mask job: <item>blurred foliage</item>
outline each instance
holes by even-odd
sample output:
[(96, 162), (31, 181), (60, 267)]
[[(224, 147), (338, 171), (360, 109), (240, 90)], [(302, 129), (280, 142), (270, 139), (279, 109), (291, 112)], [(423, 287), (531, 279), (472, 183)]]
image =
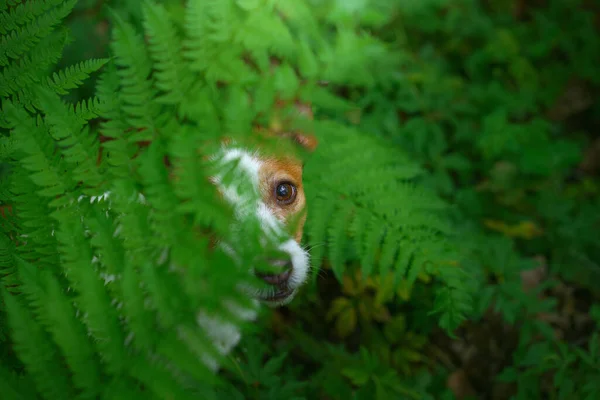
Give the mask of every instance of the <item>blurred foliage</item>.
[[(365, 258), (351, 247), (338, 250), (344, 257), (333, 261), (323, 241), (312, 238), (317, 228), (309, 216), (306, 229), (309, 243), (322, 263), (313, 281), (290, 306), (262, 315), (259, 329), (246, 337), (231, 358), (237, 367), (222, 374), (233, 385), (222, 393), (222, 398), (273, 399), (454, 399), (595, 399), (600, 398), (600, 289), (596, 283), (600, 278), (600, 100), (600, 7), (595, 1), (523, 0), (360, 0), (310, 1), (321, 21), (335, 21), (339, 32), (359, 24), (364, 34), (358, 42), (354, 36), (342, 34), (322, 76), (343, 100), (328, 108), (327, 97), (315, 111), (320, 118), (346, 123), (372, 135), (377, 142), (397, 153), (397, 163), (415, 162), (426, 172), (417, 174), (419, 185), (432, 189), (453, 206), (445, 211), (457, 233), (462, 265), (475, 292), (469, 317), (449, 336), (430, 315), (444, 287), (433, 271), (414, 269), (414, 276), (392, 276), (384, 271), (365, 275)], [(137, 0), (112, 1), (80, 0), (68, 20), (72, 41), (65, 49), (60, 69), (87, 59), (109, 57), (110, 11), (141, 29), (141, 9)], [(346, 84), (352, 61), (357, 57), (383, 60), (359, 76), (364, 80)], [(71, 102), (90, 97), (94, 90), (94, 78), (67, 96)], [(357, 173), (370, 166), (367, 153), (355, 166)], [(383, 255), (375, 250), (367, 264), (378, 263)], [(393, 60), (377, 57), (383, 50), (393, 55)], [(168, 9), (178, 10), (174, 2), (162, 1)], [(237, 1), (251, 8), (253, 1)], [(392, 189), (387, 195), (392, 199), (397, 195)], [(385, 184), (376, 193), (385, 195)]]

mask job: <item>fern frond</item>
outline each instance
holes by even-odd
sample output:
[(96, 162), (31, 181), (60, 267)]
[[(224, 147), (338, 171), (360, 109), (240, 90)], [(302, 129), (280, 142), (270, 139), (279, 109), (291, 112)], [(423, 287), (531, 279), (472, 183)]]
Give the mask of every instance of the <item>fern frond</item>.
[(76, 317), (76, 311), (71, 302), (57, 280), (49, 270), (39, 271), (36, 266), (30, 264), (23, 260), (18, 259), (19, 273), (23, 283), (23, 291), (29, 298), (31, 303), (39, 315), (39, 320), (44, 324), (65, 357), (68, 366), (73, 373), (73, 382), (76, 388), (81, 390), (84, 397), (93, 397), (100, 392), (100, 366), (84, 326)]
[(48, 85), (53, 91), (59, 94), (67, 94), (69, 89), (74, 89), (80, 86), (84, 80), (88, 78), (90, 74), (102, 68), (109, 60), (107, 59), (89, 59), (61, 70), (52, 74), (52, 78), (48, 77)]
[(123, 302), (123, 309), (128, 318), (127, 324), (135, 339), (131, 345), (138, 350), (148, 349), (152, 348), (156, 337), (152, 334), (155, 330), (155, 325), (154, 315), (145, 305), (146, 293), (141, 287), (139, 274), (135, 271), (135, 267), (129, 259), (125, 259), (121, 278), (118, 282), (119, 288), (122, 294)]
[[(162, 145), (162, 141), (154, 141), (149, 147), (143, 156), (141, 157), (138, 171), (144, 186), (144, 192), (148, 203), (152, 208), (152, 214), (150, 215), (152, 232), (154, 233), (151, 240), (156, 248), (162, 248), (169, 247), (177, 243), (181, 234), (191, 227), (186, 227), (183, 218), (175, 213), (179, 204), (179, 200), (173, 191), (172, 185), (169, 178), (169, 173), (164, 164), (165, 153), (161, 151)], [(177, 126), (173, 124), (169, 132), (177, 131)]]
[(440, 327), (450, 333), (465, 320), (467, 316), (471, 314), (473, 307), (473, 303), (471, 294), (474, 289), (473, 280), (457, 263), (447, 263), (437, 267), (440, 278), (444, 284), (436, 294), (434, 308), (430, 314), (440, 314), (440, 319), (439, 323)]
[(159, 323), (164, 330), (169, 331), (173, 329), (180, 318), (185, 315), (193, 315), (193, 310), (186, 310), (183, 293), (175, 289), (178, 287), (175, 277), (166, 271), (166, 266), (162, 266), (157, 268), (151, 263), (147, 263), (141, 267), (141, 275), (142, 279), (145, 283), (152, 302), (152, 308), (156, 310)]
[(92, 119), (97, 118), (100, 114), (99, 110), (101, 109), (100, 101), (97, 97), (93, 97), (88, 99), (84, 99), (75, 103), (74, 108), (74, 112), (77, 117), (82, 120), (86, 122)]
[[(113, 236), (128, 238), (123, 242), (124, 264), (113, 269), (121, 268), (122, 273), (117, 273), (114, 279), (123, 300), (123, 309), (127, 318), (127, 324), (133, 335), (132, 346), (143, 354), (149, 351), (165, 358), (163, 362), (171, 362), (183, 371), (197, 379), (208, 376), (202, 363), (201, 354), (195, 354), (181, 342), (178, 331), (187, 325), (189, 330), (193, 326), (198, 334), (194, 311), (197, 306), (180, 289), (183, 285), (181, 280), (185, 278), (171, 268), (167, 269), (169, 257), (159, 254), (166, 243), (161, 245), (147, 238), (152, 235), (153, 208), (148, 206), (157, 199), (152, 190), (141, 204), (135, 190), (127, 181), (123, 180), (116, 183), (111, 192), (111, 209), (118, 213), (117, 226)], [(170, 387), (174, 384), (169, 374), (160, 380)], [(100, 259), (106, 264), (106, 254), (99, 248)], [(206, 347), (206, 352), (210, 352), (210, 343), (206, 342), (202, 348)], [(163, 158), (155, 154), (155, 160), (160, 162)], [(136, 373), (132, 374), (140, 379), (144, 379)], [(199, 285), (200, 281), (194, 281), (193, 285)], [(157, 329), (162, 334), (156, 335)], [(143, 155), (148, 157), (152, 152)], [(144, 282), (143, 288), (139, 283)], [(160, 367), (160, 362), (155, 367)]]
[(230, 134), (238, 135), (249, 130), (251, 126), (252, 121), (255, 116), (252, 108), (250, 105), (250, 97), (248, 93), (238, 86), (233, 86), (226, 91), (225, 104), (223, 108), (224, 126), (225, 131)]
[(161, 103), (179, 105), (186, 98), (194, 80), (193, 76), (187, 65), (183, 60), (181, 48), (181, 42), (164, 6), (148, 0), (143, 4), (144, 24), (145, 31), (148, 36), (150, 55), (154, 63), (156, 86), (163, 94), (156, 99)]
[(186, 126), (181, 130), (180, 134), (174, 137), (169, 150), (173, 160), (173, 170), (176, 171), (177, 178), (173, 184), (173, 190), (182, 202), (178, 207), (181, 213), (190, 213), (194, 224), (211, 228), (217, 233), (226, 232), (231, 220), (231, 214), (219, 199), (211, 188), (206, 171), (206, 167), (199, 158), (195, 149), (199, 148), (201, 142), (191, 126)]
[[(336, 207), (335, 203), (322, 201), (315, 205), (311, 206), (310, 211), (311, 222), (307, 225), (306, 230), (307, 235), (310, 239), (311, 249), (311, 263), (315, 266), (321, 265), (322, 259), (325, 254), (327, 248), (326, 245), (328, 223)], [(318, 268), (314, 267), (313, 270), (313, 276), (317, 277)]]
[(306, 40), (307, 38), (306, 44), (310, 43), (312, 44), (317, 43), (320, 45), (326, 43), (320, 30), (321, 24), (314, 8), (312, 10), (308, 3), (304, 2), (278, 2), (276, 5), (278, 12), (284, 17), (290, 28), (289, 29), (296, 35), (302, 35)]
[[(165, 296), (169, 292), (168, 288), (178, 287), (174, 282), (175, 277), (167, 271), (165, 263), (168, 259), (161, 260), (165, 247), (172, 243), (160, 243), (148, 240), (148, 236), (153, 235), (152, 230), (150, 208), (136, 200), (132, 201), (132, 193), (135, 197), (136, 191), (123, 180), (121, 185), (116, 184), (111, 193), (112, 203), (111, 208), (119, 213), (118, 224), (118, 230), (114, 233), (129, 239), (124, 244), (124, 248), (128, 256), (125, 262), (125, 266), (128, 270), (128, 279), (132, 279), (135, 274), (132, 269), (136, 270), (139, 274), (138, 278), (146, 282), (144, 289), (145, 293), (149, 295), (148, 299), (152, 301), (152, 309), (158, 312), (158, 322), (165, 327), (172, 327), (178, 319), (179, 315), (186, 306), (182, 298), (184, 294), (180, 291), (172, 296)], [(123, 289), (134, 295), (131, 306), (139, 312), (139, 301), (141, 294), (136, 292), (133, 287), (127, 286), (130, 282), (122, 283)], [(141, 322), (141, 325), (146, 325), (150, 322)]]
[(71, 383), (68, 378), (68, 374), (54, 344), (36, 321), (29, 311), (16, 296), (9, 294), (4, 288), (0, 288), (3, 296), (15, 350), (19, 358), (23, 363), (29, 375), (34, 382), (38, 393), (44, 393), (45, 398), (58, 400), (66, 398), (73, 398), (73, 392)]
[(61, 196), (68, 190), (64, 177), (69, 175), (68, 171), (64, 164), (54, 152), (54, 144), (47, 133), (42, 121), (37, 121), (23, 110), (16, 107), (9, 103), (5, 103), (6, 120), (13, 126), (13, 135), (19, 144), (19, 148), (25, 156), (20, 161), (23, 167), (30, 172), (30, 179), (42, 189), (37, 192), (42, 196), (53, 198), (52, 204), (57, 205), (62, 204)]
[[(306, 184), (308, 193), (313, 195), (308, 201), (311, 218), (307, 231), (311, 244), (315, 247), (323, 243), (323, 226), (327, 227), (328, 258), (336, 278), (341, 279), (345, 262), (358, 257), (364, 275), (369, 276), (374, 272), (387, 275), (391, 267), (396, 281), (406, 280), (411, 286), (420, 274), (427, 273), (436, 276), (447, 290), (443, 292), (446, 300), (440, 299), (438, 311), (444, 306), (449, 307), (440, 321), (445, 327), (456, 326), (462, 319), (470, 306), (468, 301), (471, 291), (467, 284), (458, 280), (442, 266), (457, 258), (452, 249), (452, 231), (442, 215), (445, 209), (445, 204), (431, 194), (420, 189), (413, 183), (420, 173), (408, 160), (400, 161), (397, 150), (391, 151), (380, 145), (373, 139), (336, 123), (329, 122), (318, 125), (322, 134), (321, 149), (324, 159), (311, 161), (306, 167), (306, 175), (311, 177)], [(346, 178), (349, 170), (355, 170), (351, 182)], [(368, 166), (357, 171), (353, 166), (358, 165)], [(311, 228), (310, 224), (317, 224), (316, 228)]]
[(110, 382), (106, 382), (104, 386), (103, 396), (107, 399), (122, 400), (144, 400), (148, 398), (148, 394), (134, 378), (123, 376), (117, 378), (113, 378)]
[[(121, 242), (115, 235), (115, 213), (108, 209), (110, 206), (110, 198), (108, 204), (103, 206), (102, 202), (99, 198), (96, 204), (100, 206), (90, 208), (89, 210), (91, 217), (86, 219), (86, 223), (91, 233), (90, 243), (93, 247), (96, 256), (104, 274), (112, 279), (122, 274), (126, 264), (125, 251)], [(113, 285), (106, 285), (111, 292), (110, 296), (122, 302), (121, 292), (114, 289)]]
[(269, 5), (261, 5), (246, 13), (245, 18), (238, 24), (232, 26), (233, 42), (242, 44), (244, 50), (252, 55), (253, 59), (261, 69), (263, 71), (267, 71), (269, 66), (269, 53), (287, 60), (294, 60), (296, 53), (297, 43), (292, 36), (289, 29), (282, 19)]
[(415, 255), (415, 249), (412, 243), (412, 239), (410, 238), (401, 237), (397, 244), (398, 248), (394, 265), (394, 277), (395, 282), (399, 282), (406, 277), (410, 270), (412, 272), (411, 280), (420, 272), (419, 268), (410, 268), (412, 267)]
[(381, 276), (387, 276), (394, 262), (398, 258), (397, 254), (399, 247), (398, 242), (398, 238), (389, 231), (393, 228), (387, 227), (383, 233), (384, 237), (381, 247), (380, 251), (378, 268), (380, 272)]
[(23, 0), (2, 0), (4, 1), (0, 2), (0, 11), (4, 11), (5, 10), (9, 8), (7, 7), (12, 7), (17, 5)]
[(5, 288), (11, 289), (19, 283), (18, 278), (15, 274), (17, 272), (14, 258), (15, 246), (12, 240), (4, 234), (0, 234), (0, 280)]
[[(75, 184), (82, 182), (86, 187), (96, 191), (101, 191), (100, 186), (103, 182), (103, 176), (97, 165), (97, 161), (99, 146), (96, 135), (91, 135), (85, 123), (95, 115), (89, 108), (84, 100), (75, 106), (75, 110), (71, 110), (67, 105), (63, 104), (58, 95), (45, 88), (39, 88), (36, 92), (38, 96), (39, 108), (46, 114), (45, 121), (51, 135), (57, 142), (57, 146), (62, 154), (64, 163), (71, 169), (70, 177)], [(93, 100), (87, 103), (93, 105)]]
[(19, 375), (15, 370), (11, 370), (6, 366), (0, 363), (0, 389), (2, 392), (4, 397), (10, 399), (29, 399), (36, 400), (40, 398), (38, 393), (35, 392), (35, 385), (28, 375)]
[[(9, 160), (15, 149), (16, 144), (14, 138), (10, 136), (0, 136), (0, 160), (4, 161)], [(6, 165), (4, 165), (3, 168), (0, 168), (0, 182), (5, 183), (9, 178), (9, 174), (7, 174)], [(3, 193), (0, 196), (0, 201), (4, 200)], [(11, 126), (7, 124), (6, 127), (8, 128)], [(5, 126), (0, 125), (1, 128)]]
[(0, 41), (0, 66), (4, 66), (8, 64), (9, 58), (16, 59), (29, 50), (44, 37), (48, 36), (54, 29), (71, 11), (77, 0), (66, 0), (56, 7), (46, 12), (20, 29), (10, 32), (2, 37)]
[(360, 240), (360, 244), (362, 248), (360, 251), (362, 254), (360, 261), (361, 269), (364, 277), (371, 276), (374, 269), (375, 269), (377, 252), (381, 246), (383, 238), (387, 230), (380, 228), (379, 223), (376, 218), (369, 218), (366, 222), (364, 228), (363, 236)]
[(184, 42), (184, 56), (189, 60), (192, 71), (201, 72), (204, 76), (206, 81), (211, 83), (220, 82), (238, 83), (245, 82), (257, 74), (243, 61), (244, 49), (242, 45), (232, 40), (233, 30), (240, 25), (240, 16), (233, 1), (229, 0), (189, 0), (185, 23), (186, 38)]
[(53, 215), (60, 223), (56, 231), (56, 236), (59, 243), (62, 266), (71, 286), (76, 292), (76, 303), (79, 309), (86, 313), (84, 320), (89, 332), (96, 338), (96, 348), (101, 358), (105, 363), (107, 372), (120, 374), (125, 372), (127, 368), (127, 358), (124, 346), (125, 340), (124, 332), (121, 328), (117, 311), (111, 303), (110, 297), (104, 284), (104, 280), (99, 277), (93, 262), (94, 256), (81, 221), (91, 217), (85, 211), (86, 205), (82, 201), (79, 212), (66, 208), (55, 211)]
[(63, 0), (28, 1), (24, 3), (16, 5), (20, 0), (15, 1), (13, 0), (5, 4), (8, 5), (13, 6), (7, 13), (4, 8), (0, 6), (0, 27), (0, 34), (5, 34), (10, 31), (18, 29), (18, 27), (34, 20), (39, 16), (51, 8), (60, 4)]
[(67, 42), (67, 32), (64, 30), (44, 38), (27, 54), (4, 68), (0, 72), (0, 96), (5, 97), (11, 96), (34, 84), (40, 82), (40, 76), (42, 76), (58, 61)]
[(100, 129), (101, 135), (108, 139), (102, 145), (103, 151), (103, 158), (110, 167), (108, 171), (111, 175), (115, 175), (119, 177), (129, 176), (129, 162), (135, 151), (133, 144), (129, 143), (126, 138), (125, 133), (129, 126), (126, 121), (126, 116), (122, 109), (123, 102), (121, 94), (119, 92), (119, 79), (114, 63), (110, 63), (98, 79), (96, 90), (99, 99), (98, 112), (106, 119), (101, 122)]
[(163, 365), (155, 360), (141, 357), (133, 361), (131, 372), (136, 379), (143, 383), (146, 388), (158, 398), (168, 398), (170, 397), (179, 399), (190, 400), (199, 398), (183, 388), (181, 383), (172, 378), (171, 372)]
[(117, 72), (120, 79), (121, 91), (121, 97), (124, 104), (123, 108), (127, 115), (127, 121), (130, 126), (139, 130), (133, 135), (130, 140), (139, 141), (151, 140), (158, 134), (159, 124), (159, 115), (160, 107), (155, 101), (157, 93), (151, 74), (151, 62), (146, 51), (146, 47), (140, 35), (136, 33), (132, 26), (115, 16), (115, 27), (113, 33), (113, 40), (111, 44), (111, 48), (115, 55), (115, 62), (117, 66), (121, 67)]
[(207, 355), (217, 357), (221, 360), (224, 357), (218, 357), (217, 353), (213, 346), (194, 322), (193, 324), (180, 324), (176, 329), (168, 331), (161, 337), (157, 346), (157, 356), (161, 356), (170, 361), (166, 363), (173, 377), (180, 383), (183, 388), (187, 386), (185, 383), (186, 378), (190, 377), (192, 381), (195, 381), (195, 386), (200, 386), (199, 383), (215, 384), (217, 380), (208, 368), (203, 361)]
[(348, 235), (348, 227), (350, 226), (353, 216), (354, 210), (350, 202), (344, 202), (330, 215), (331, 221), (336, 221), (335, 225), (329, 223), (328, 234), (328, 238), (329, 252), (328, 256), (332, 266), (332, 269), (336, 277), (341, 280), (343, 274), (343, 270), (348, 253), (346, 248), (349, 246)]
[(29, 173), (21, 168), (15, 168), (12, 173), (13, 177), (10, 189), (13, 193), (12, 204), (14, 212), (18, 217), (16, 224), (18, 235), (15, 239), (18, 244), (15, 251), (20, 257), (31, 262), (35, 262), (42, 268), (56, 268), (59, 262), (56, 246), (56, 240), (53, 234), (55, 223), (50, 217), (51, 211), (47, 199), (37, 194), (38, 187), (29, 178)]

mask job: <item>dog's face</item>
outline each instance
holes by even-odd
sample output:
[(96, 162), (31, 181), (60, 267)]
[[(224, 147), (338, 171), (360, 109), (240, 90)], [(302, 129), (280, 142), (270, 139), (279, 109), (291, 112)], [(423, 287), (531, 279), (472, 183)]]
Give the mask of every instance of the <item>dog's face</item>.
[[(247, 289), (250, 295), (272, 306), (277, 306), (285, 304), (292, 300), (298, 289), (306, 280), (309, 270), (309, 255), (300, 245), (303, 234), (303, 229), (306, 218), (306, 200), (302, 180), (303, 163), (295, 157), (285, 154), (269, 156), (231, 144), (224, 147), (218, 159), (222, 162), (237, 162), (235, 173), (238, 177), (238, 183), (223, 184), (218, 175), (214, 180), (225, 200), (234, 207), (238, 225), (248, 218), (257, 218), (260, 226), (261, 242), (265, 243), (270, 239), (281, 255), (266, 260), (276, 271), (268, 274), (256, 272), (251, 265), (251, 271), (267, 284), (267, 289)], [(295, 143), (311, 151), (316, 147), (316, 141), (312, 136), (296, 134), (292, 138)], [(249, 186), (255, 196), (244, 195), (240, 187), (240, 179)], [(235, 246), (221, 243), (222, 247), (235, 257), (236, 253)]]

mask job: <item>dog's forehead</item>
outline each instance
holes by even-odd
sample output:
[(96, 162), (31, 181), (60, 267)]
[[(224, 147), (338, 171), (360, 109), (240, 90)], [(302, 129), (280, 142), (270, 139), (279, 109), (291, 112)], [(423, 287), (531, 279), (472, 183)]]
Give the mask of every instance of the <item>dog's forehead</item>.
[(285, 179), (292, 180), (295, 185), (300, 186), (302, 182), (302, 163), (296, 159), (290, 158), (260, 158), (259, 178), (263, 180), (278, 179)]

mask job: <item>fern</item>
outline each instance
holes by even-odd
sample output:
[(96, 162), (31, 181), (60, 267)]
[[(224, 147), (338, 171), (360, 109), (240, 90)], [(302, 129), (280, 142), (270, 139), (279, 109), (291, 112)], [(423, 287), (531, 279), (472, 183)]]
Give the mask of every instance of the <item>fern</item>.
[[(36, 187), (31, 181), (27, 179), (27, 174), (22, 171), (15, 171), (13, 176), (14, 182), (11, 188), (14, 192), (11, 205), (16, 218), (14, 230), (8, 234), (16, 243), (15, 253), (26, 260), (32, 261), (36, 260), (41, 267), (53, 268), (58, 260), (58, 255), (55, 248), (56, 243), (52, 233), (54, 222), (50, 217), (50, 210), (46, 200), (35, 193)], [(14, 269), (14, 261), (11, 257), (12, 264)]]
[(96, 89), (99, 100), (99, 113), (105, 117), (100, 126), (100, 133), (106, 140), (102, 145), (102, 155), (105, 163), (110, 166), (109, 173), (120, 177), (124, 177), (129, 175), (129, 162), (134, 153), (134, 146), (128, 142), (127, 137), (123, 134), (128, 128), (124, 111), (122, 107), (123, 103), (122, 96), (118, 93), (119, 85), (119, 79), (116, 71), (116, 67), (111, 63), (100, 77)]
[[(4, 3), (3, 2), (0, 17), (0, 33), (5, 34), (12, 30), (17, 30), (19, 26), (33, 21), (38, 17), (53, 7), (58, 5), (62, 2), (61, 0), (45, 1), (30, 1), (25, 3), (19, 4), (20, 0), (18, 0), (12, 2), (16, 4)], [(7, 6), (14, 6), (7, 12), (6, 10)]]
[(148, 33), (149, 48), (156, 70), (156, 86), (165, 94), (156, 100), (161, 103), (187, 105), (187, 94), (193, 81), (192, 75), (187, 64), (183, 62), (181, 46), (181, 41), (168, 17), (168, 13), (163, 6), (149, 2), (144, 2), (144, 16), (145, 28)]
[(73, 383), (75, 387), (81, 390), (84, 397), (92, 397), (97, 394), (100, 386), (100, 366), (92, 346), (87, 337), (87, 332), (83, 324), (76, 317), (76, 311), (67, 294), (53, 275), (48, 271), (39, 272), (34, 265), (18, 259), (20, 276), (24, 286), (24, 290), (30, 298), (30, 303), (36, 305), (40, 320), (45, 325), (64, 356), (69, 369), (73, 372)]
[(95, 60), (87, 60), (69, 67), (63, 70), (53, 73), (52, 78), (48, 78), (48, 84), (53, 91), (61, 95), (67, 94), (69, 89), (74, 89), (81, 85), (85, 79), (89, 77), (91, 73), (96, 71), (103, 67), (108, 61), (108, 59), (97, 59)]
[(35, 393), (35, 384), (30, 380), (21, 376), (17, 373), (9, 369), (8, 365), (5, 365), (6, 357), (4, 357), (2, 366), (0, 364), (0, 386), (3, 391), (3, 395), (7, 398), (15, 398), (37, 399), (41, 398)]
[(34, 381), (37, 391), (44, 394), (49, 399), (62, 399), (65, 395), (72, 396), (73, 391), (64, 366), (59, 357), (56, 346), (36, 321), (28, 309), (20, 303), (20, 300), (15, 298), (2, 289), (4, 302), (5, 303), (16, 351), (19, 357), (23, 362), (28, 372)]
[(83, 101), (72, 108), (62, 103), (57, 95), (48, 90), (38, 89), (39, 109), (46, 114), (45, 121), (51, 137), (56, 141), (57, 146), (62, 154), (65, 167), (71, 170), (70, 176), (74, 183), (83, 182), (89, 187), (93, 188), (94, 193), (102, 189), (103, 177), (97, 165), (97, 157), (99, 146), (95, 136), (90, 134), (89, 130), (85, 125), (88, 119), (92, 119), (95, 115), (90, 106), (95, 106), (93, 101), (87, 102)]
[[(199, 157), (216, 152), (222, 135), (244, 138), (258, 125), (276, 125), (293, 114), (290, 106), (278, 109), (281, 101), (312, 101), (322, 120), (314, 124), (324, 148), (306, 165), (306, 184), (312, 216), (307, 229), (312, 244), (328, 244), (315, 253), (315, 261), (326, 255), (339, 279), (352, 261), (359, 261), (364, 276), (393, 272), (396, 280), (414, 281), (422, 271), (438, 276), (444, 288), (433, 311), (442, 313), (441, 326), (451, 330), (468, 311), (468, 291), (458, 267), (447, 267), (454, 259), (451, 230), (443, 217), (444, 203), (417, 188), (419, 171), (365, 134), (334, 120), (354, 105), (318, 85), (321, 80), (363, 88), (373, 85), (372, 76), (394, 58), (381, 43), (359, 29), (351, 15), (341, 10), (347, 23), (318, 28), (323, 17), (301, 2), (189, 0), (183, 19), (156, 2), (146, 1), (143, 6), (141, 31), (114, 12), (110, 59), (82, 61), (50, 76), (68, 36), (58, 28), (76, 2), (72, 1), (34, 1), (21, 5), (0, 3), (1, 16), (6, 23), (0, 45), (0, 77), (2, 84), (2, 161), (11, 167), (9, 177), (2, 181), (2, 200), (11, 204), (14, 215), (3, 228), (0, 261), (6, 314), (18, 358), (19, 379), (1, 370), (2, 377), (19, 393), (17, 381), (33, 381), (37, 392), (46, 398), (171, 398), (218, 398), (214, 387), (221, 382), (211, 369), (215, 362), (232, 369), (226, 350), (198, 319), (198, 313), (232, 327), (244, 323), (239, 311), (256, 307), (237, 287), (251, 283), (246, 268), (221, 249), (210, 249), (211, 234), (235, 243), (245, 262), (264, 258), (255, 219), (231, 230), (233, 210), (221, 201), (208, 178), (219, 172), (223, 181), (242, 187), (246, 180), (236, 172), (235, 163), (222, 164)], [(72, 104), (60, 98), (103, 67), (94, 97)], [(285, 122), (290, 131), (309, 128), (308, 120)], [(304, 43), (294, 40), (296, 35), (308, 39)], [(348, 171), (355, 172), (349, 183)]]
[(122, 89), (123, 109), (127, 114), (127, 122), (131, 127), (141, 130), (134, 135), (133, 141), (139, 141), (152, 140), (157, 133), (158, 127), (159, 106), (154, 100), (158, 91), (153, 86), (153, 81), (151, 77), (151, 63), (145, 47), (140, 35), (135, 32), (132, 26), (115, 15), (116, 26), (114, 30), (114, 38), (112, 42), (112, 49), (115, 55), (115, 62), (117, 66), (122, 67), (118, 71)]
[(4, 68), (0, 74), (0, 96), (7, 97), (19, 93), (37, 83), (41, 83), (39, 77), (47, 72), (59, 59), (62, 52), (63, 48), (67, 42), (67, 35), (65, 30), (54, 35), (44, 38), (27, 54), (22, 57), (19, 61)]
[(40, 187), (38, 193), (42, 196), (56, 199), (55, 204), (61, 201), (61, 197), (67, 190), (67, 184), (63, 179), (64, 174), (68, 175), (67, 168), (64, 164), (54, 153), (54, 143), (47, 135), (45, 127), (39, 118), (35, 118), (28, 115), (24, 109), (19, 109), (7, 102), (5, 109), (8, 111), (6, 116), (9, 122), (14, 126), (13, 131), (13, 135), (20, 145), (20, 149), (24, 156), (22, 160), (23, 167), (31, 173), (30, 177), (31, 181)]
[(77, 0), (71, 0), (69, 1), (61, 1), (56, 7), (49, 10), (21, 28), (3, 35), (0, 44), (0, 66), (5, 66), (9, 63), (9, 58), (17, 59), (30, 49), (44, 37), (48, 36), (61, 21), (69, 14)]
[(239, 83), (251, 79), (254, 75), (252, 71), (243, 61), (243, 48), (239, 43), (235, 43), (231, 40), (233, 27), (239, 26), (240, 15), (234, 2), (230, 0), (223, 1), (213, 0), (206, 1), (198, 0), (192, 0), (187, 3), (189, 9), (186, 15), (186, 30), (187, 38), (184, 42), (186, 60), (190, 60), (190, 67), (192, 71), (202, 72), (208, 82), (216, 83), (220, 81), (224, 82)]
[[(56, 232), (63, 268), (71, 286), (78, 295), (75, 303), (87, 314), (84, 320), (89, 330), (96, 339), (96, 346), (101, 357), (106, 364), (108, 371), (120, 373), (126, 369), (126, 351), (124, 347), (125, 339), (124, 333), (121, 329), (118, 314), (112, 305), (103, 280), (100, 276), (94, 273), (92, 261), (94, 256), (90, 245), (81, 222), (72, 217), (76, 215), (66, 209), (57, 213), (56, 217), (62, 222)], [(66, 218), (70, 213), (72, 218)]]
[(0, 247), (0, 277), (5, 288), (12, 288), (19, 283), (18, 278), (16, 275), (16, 268), (14, 261), (15, 246), (8, 235), (3, 232), (0, 238), (2, 244)]
[[(316, 227), (308, 229), (311, 244), (314, 248), (327, 244), (329, 260), (336, 275), (340, 280), (345, 264), (356, 256), (364, 276), (371, 276), (376, 270), (385, 277), (392, 266), (396, 282), (404, 278), (412, 285), (420, 273), (428, 273), (437, 276), (445, 288), (439, 291), (435, 311), (442, 314), (440, 323), (443, 328), (451, 330), (458, 326), (470, 311), (470, 287), (465, 280), (466, 276), (458, 264), (457, 244), (453, 242), (451, 226), (443, 217), (445, 206), (440, 200), (411, 184), (419, 175), (419, 170), (406, 159), (399, 161), (397, 150), (389, 151), (376, 140), (336, 123), (329, 122), (318, 125), (317, 131), (321, 133), (321, 158), (313, 158), (307, 165), (306, 174), (312, 178), (306, 183), (311, 215), (310, 224)], [(354, 170), (351, 182), (345, 177), (349, 170)]]

